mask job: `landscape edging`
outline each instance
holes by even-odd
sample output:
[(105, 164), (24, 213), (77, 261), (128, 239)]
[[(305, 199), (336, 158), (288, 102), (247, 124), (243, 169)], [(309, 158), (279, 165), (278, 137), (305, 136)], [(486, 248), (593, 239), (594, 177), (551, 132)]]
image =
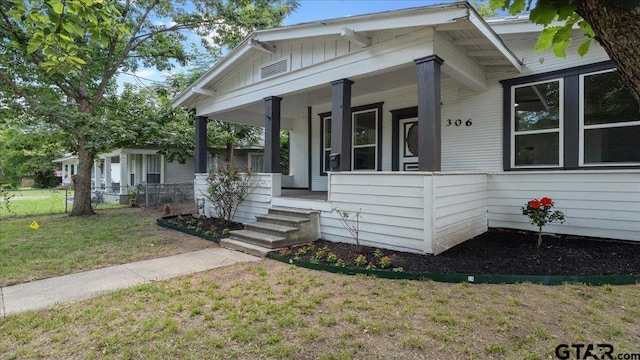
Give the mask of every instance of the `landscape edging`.
[(453, 283), (460, 283), (465, 282), (475, 284), (513, 284), (526, 282), (544, 285), (561, 285), (567, 283), (577, 283), (589, 285), (624, 285), (640, 283), (640, 275), (618, 275), (596, 276), (573, 276), (551, 275), (502, 275), (480, 274), (432, 273), (397, 272), (382, 270), (369, 270), (360, 268), (342, 267), (320, 264), (315, 264), (303, 261), (296, 260), (290, 257), (280, 255), (276, 250), (267, 254), (268, 258), (301, 267), (314, 270), (319, 270), (350, 275), (362, 274), (375, 276), (380, 278), (418, 280), (430, 280), (438, 282)]
[(172, 216), (166, 216), (156, 220), (156, 225), (167, 228), (181, 232), (189, 235), (196, 236), (216, 243), (220, 243), (218, 237), (206, 235), (199, 232), (170, 224), (166, 220), (180, 215), (174, 215)]

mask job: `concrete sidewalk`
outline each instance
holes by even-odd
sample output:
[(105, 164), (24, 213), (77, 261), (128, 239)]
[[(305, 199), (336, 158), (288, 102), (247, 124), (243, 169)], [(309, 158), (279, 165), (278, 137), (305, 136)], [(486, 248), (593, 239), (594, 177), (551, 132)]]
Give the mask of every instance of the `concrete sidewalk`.
[(0, 316), (7, 316), (26, 311), (42, 309), (57, 303), (64, 303), (87, 299), (103, 293), (150, 282), (163, 280), (229, 265), (240, 262), (256, 261), (262, 259), (250, 255), (222, 248), (209, 248), (203, 250), (182, 254), (109, 267), (0, 288)]

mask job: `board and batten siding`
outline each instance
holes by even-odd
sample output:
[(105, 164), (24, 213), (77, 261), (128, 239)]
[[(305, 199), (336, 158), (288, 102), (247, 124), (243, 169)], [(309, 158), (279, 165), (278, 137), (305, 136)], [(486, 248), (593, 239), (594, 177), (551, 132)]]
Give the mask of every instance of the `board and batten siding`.
[(564, 224), (552, 223), (545, 226), (543, 231), (552, 233), (640, 241), (640, 170), (618, 170), (578, 171), (541, 171), (517, 173), (513, 172), (489, 175), (489, 226), (493, 228), (505, 228), (537, 231), (537, 227), (530, 224), (527, 217), (522, 215), (521, 208), (531, 199), (545, 197), (553, 198), (555, 209), (565, 212), (566, 220)]
[[(275, 196), (280, 196), (281, 182), (281, 174), (260, 173), (252, 176), (251, 181), (253, 189), (243, 203), (241, 203), (237, 210), (236, 215), (233, 221), (243, 223), (250, 222), (254, 222), (256, 215), (266, 214), (271, 206), (271, 199)], [(208, 187), (206, 178), (209, 174), (197, 173), (194, 182), (195, 199), (206, 199), (205, 193)], [(218, 217), (209, 200), (205, 200), (205, 204), (204, 215), (211, 217)]]
[[(261, 67), (280, 60), (287, 59), (288, 63), (288, 72), (295, 71), (362, 50), (361, 46), (352, 44), (348, 40), (334, 36), (309, 38), (306, 42), (301, 40), (281, 42), (276, 45), (274, 54), (259, 53), (230, 71), (227, 75), (215, 85), (220, 94), (225, 94), (261, 81)], [(372, 46), (386, 42), (396, 42), (402, 37), (415, 32), (415, 29), (399, 29), (391, 31), (385, 31), (373, 33), (369, 36)]]
[(434, 198), (432, 202), (434, 210), (434, 239), (432, 247), (433, 253), (438, 254), (456, 245), (481, 234), (485, 233), (488, 229), (487, 217), (488, 193), (487, 174), (436, 174), (433, 176), (434, 182)]

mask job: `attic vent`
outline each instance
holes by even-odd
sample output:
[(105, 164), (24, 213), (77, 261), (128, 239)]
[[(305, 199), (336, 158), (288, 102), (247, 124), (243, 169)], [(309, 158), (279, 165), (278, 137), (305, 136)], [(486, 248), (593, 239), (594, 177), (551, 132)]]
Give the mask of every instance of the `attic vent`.
[(261, 74), (261, 79), (265, 79), (276, 75), (284, 73), (288, 71), (288, 58), (284, 58), (263, 66), (260, 68)]

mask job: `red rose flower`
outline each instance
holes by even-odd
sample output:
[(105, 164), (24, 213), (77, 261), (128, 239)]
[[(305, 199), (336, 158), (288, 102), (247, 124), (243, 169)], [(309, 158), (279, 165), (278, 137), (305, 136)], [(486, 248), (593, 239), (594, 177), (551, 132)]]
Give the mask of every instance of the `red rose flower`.
[(530, 201), (529, 202), (529, 206), (534, 209), (536, 209), (540, 208), (541, 204), (540, 200), (534, 199)]
[(544, 206), (548, 206), (552, 205), (552, 199), (547, 197), (544, 197), (540, 199), (540, 203)]

